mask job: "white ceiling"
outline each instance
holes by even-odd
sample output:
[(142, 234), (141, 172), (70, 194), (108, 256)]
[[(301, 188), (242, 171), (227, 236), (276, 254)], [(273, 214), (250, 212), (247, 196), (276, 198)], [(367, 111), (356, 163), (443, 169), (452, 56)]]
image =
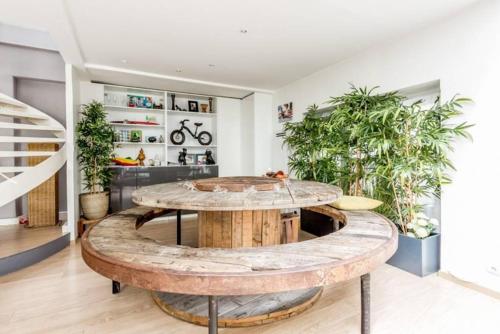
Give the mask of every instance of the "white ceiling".
[[(3, 0), (0, 21), (46, 29), (52, 33), (66, 60), (74, 64), (81, 62), (87, 69), (91, 78), (106, 81), (110, 79), (122, 81), (132, 77), (140, 85), (148, 83), (151, 72), (158, 76), (153, 80), (169, 86), (176, 82), (182, 85), (196, 84), (207, 89), (205, 81), (230, 94), (241, 95), (257, 90), (273, 90), (345, 58), (376, 43), (414, 31), (455, 13), (476, 0), (316, 0), (310, 1), (276, 0), (119, 0), (45, 0), (49, 5), (41, 6), (38, 0)], [(240, 29), (246, 29), (249, 33), (241, 34)]]

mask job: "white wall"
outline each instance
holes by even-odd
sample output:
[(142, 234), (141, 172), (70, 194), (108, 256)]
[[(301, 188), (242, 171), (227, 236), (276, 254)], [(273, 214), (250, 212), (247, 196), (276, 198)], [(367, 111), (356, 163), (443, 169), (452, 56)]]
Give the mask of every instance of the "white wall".
[(220, 176), (236, 176), (241, 175), (242, 171), (241, 132), (241, 100), (230, 98), (217, 98), (217, 138), (218, 152), (217, 156)]
[[(500, 277), (487, 272), (493, 265), (500, 272), (500, 226), (495, 209), (498, 205), (498, 192), (500, 180), (496, 172), (500, 162), (500, 151), (498, 147), (498, 125), (500, 121), (497, 98), (500, 73), (500, 5), (498, 1), (484, 1), (438, 24), (395, 40), (381, 44), (279, 89), (274, 96), (274, 115), (278, 104), (293, 101), (296, 115), (294, 120), (300, 120), (307, 106), (314, 103), (321, 104), (330, 97), (347, 91), (349, 82), (362, 86), (381, 86), (381, 91), (394, 90), (440, 79), (442, 97), (447, 100), (457, 93), (474, 99), (475, 103), (467, 108), (464, 119), (477, 125), (471, 130), (474, 139), (473, 143), (462, 141), (458, 142), (452, 158), (458, 171), (452, 174), (455, 183), (444, 188), (442, 198), (442, 269), (460, 278), (500, 291)], [(280, 168), (286, 159), (283, 154), (273, 159), (274, 168)], [(273, 153), (274, 157), (282, 151), (275, 142)], [(281, 128), (274, 116), (274, 133)]]
[(241, 136), (242, 144), (241, 149), (242, 153), (243, 175), (261, 175), (272, 166), (272, 145), (270, 144), (272, 139), (272, 101), (273, 103), (272, 95), (263, 93), (255, 93), (242, 100), (242, 112), (241, 125), (242, 129)]
[(68, 205), (67, 226), (68, 230), (71, 234), (70, 236), (71, 240), (75, 240), (77, 236), (77, 225), (80, 215), (79, 199), (80, 179), (79, 166), (77, 160), (77, 151), (75, 147), (75, 125), (78, 119), (78, 114), (80, 106), (80, 85), (79, 74), (75, 67), (70, 64), (65, 64), (66, 78), (66, 118), (67, 122), (66, 137), (67, 161), (66, 165), (67, 171), (67, 207)]

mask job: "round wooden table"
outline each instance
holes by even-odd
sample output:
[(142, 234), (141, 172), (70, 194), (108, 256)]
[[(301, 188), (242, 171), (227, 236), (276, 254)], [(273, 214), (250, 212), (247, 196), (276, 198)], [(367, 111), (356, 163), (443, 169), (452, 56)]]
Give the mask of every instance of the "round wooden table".
[[(342, 193), (339, 187), (311, 181), (281, 180), (264, 177), (227, 177), (225, 178), (214, 178), (195, 181), (160, 184), (141, 188), (133, 192), (133, 201), (140, 205), (161, 208), (198, 211), (198, 247), (225, 248), (255, 247), (276, 245), (281, 243), (283, 230), (281, 223), (281, 209), (286, 209), (316, 206), (331, 203), (340, 197)], [(320, 296), (323, 288), (317, 287), (304, 290), (253, 296), (229, 296), (219, 300), (219, 326), (228, 327), (238, 327), (255, 325), (286, 318), (300, 313), (310, 307)], [(181, 295), (170, 293), (154, 292), (153, 297), (157, 304), (167, 313), (183, 320), (202, 325), (208, 325), (206, 296)]]

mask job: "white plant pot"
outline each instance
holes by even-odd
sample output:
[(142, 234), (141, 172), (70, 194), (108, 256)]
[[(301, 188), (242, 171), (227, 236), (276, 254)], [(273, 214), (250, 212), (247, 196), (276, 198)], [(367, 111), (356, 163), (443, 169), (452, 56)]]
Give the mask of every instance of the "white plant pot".
[(97, 193), (86, 193), (80, 195), (80, 201), (83, 214), (86, 219), (91, 220), (99, 219), (105, 217), (108, 211), (109, 207), (109, 192), (101, 192)]

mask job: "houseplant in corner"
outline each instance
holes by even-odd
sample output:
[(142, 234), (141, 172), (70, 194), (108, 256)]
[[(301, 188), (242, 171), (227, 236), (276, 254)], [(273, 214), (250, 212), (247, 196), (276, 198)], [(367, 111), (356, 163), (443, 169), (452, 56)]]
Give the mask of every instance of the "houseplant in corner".
[(82, 171), (84, 175), (84, 182), (85, 188), (89, 192), (80, 195), (80, 200), (81, 206), (84, 216), (88, 219), (99, 219), (103, 217), (107, 214), (109, 206), (109, 193), (105, 190), (109, 184), (111, 173), (109, 169), (111, 155), (113, 151), (113, 131), (106, 119), (106, 115), (103, 104), (93, 100), (92, 102), (82, 107), (82, 117), (76, 126), (77, 137), (76, 142), (79, 150), (78, 159)]
[(367, 139), (377, 167), (373, 171), (373, 176), (377, 181), (377, 185), (374, 189), (374, 196), (384, 201), (383, 213), (397, 223), (400, 230), (398, 252), (387, 262), (417, 275), (422, 276), (438, 271), (440, 266), (440, 234), (436, 232), (438, 220), (426, 217), (423, 213), (422, 199), (427, 198), (440, 197), (442, 186), (451, 182), (451, 178), (446, 174), (447, 170), (454, 167), (448, 157), (449, 151), (453, 150), (453, 142), (458, 137), (471, 138), (467, 130), (471, 125), (465, 123), (453, 124), (453, 119), (462, 114), (462, 105), (470, 101), (465, 98), (454, 98), (442, 104), (438, 99), (429, 108), (420, 100), (409, 105), (401, 104), (396, 113), (380, 110), (371, 113), (372, 121), (380, 125), (375, 133), (367, 134)]
[(341, 96), (331, 98), (329, 112), (321, 114), (316, 106), (311, 107), (301, 123), (286, 123), (285, 128), (285, 143), (290, 148), (289, 166), (298, 178), (309, 179), (335, 184), (341, 187), (345, 195), (368, 196), (384, 202), (377, 210), (397, 224), (400, 232), (398, 251), (389, 263), (421, 276), (439, 270), (440, 254), (440, 235), (437, 230), (437, 220), (427, 218), (423, 213), (422, 199), (440, 197), (441, 187), (452, 180), (445, 172), (453, 166), (447, 155), (451, 151), (454, 140), (458, 137), (470, 138), (467, 129), (470, 125), (463, 123), (453, 125), (453, 120), (461, 114), (462, 105), (470, 100), (463, 98), (455, 98), (443, 104), (438, 99), (429, 108), (422, 100), (408, 105), (404, 97), (396, 92), (375, 95), (372, 90), (352, 86), (349, 92)]

